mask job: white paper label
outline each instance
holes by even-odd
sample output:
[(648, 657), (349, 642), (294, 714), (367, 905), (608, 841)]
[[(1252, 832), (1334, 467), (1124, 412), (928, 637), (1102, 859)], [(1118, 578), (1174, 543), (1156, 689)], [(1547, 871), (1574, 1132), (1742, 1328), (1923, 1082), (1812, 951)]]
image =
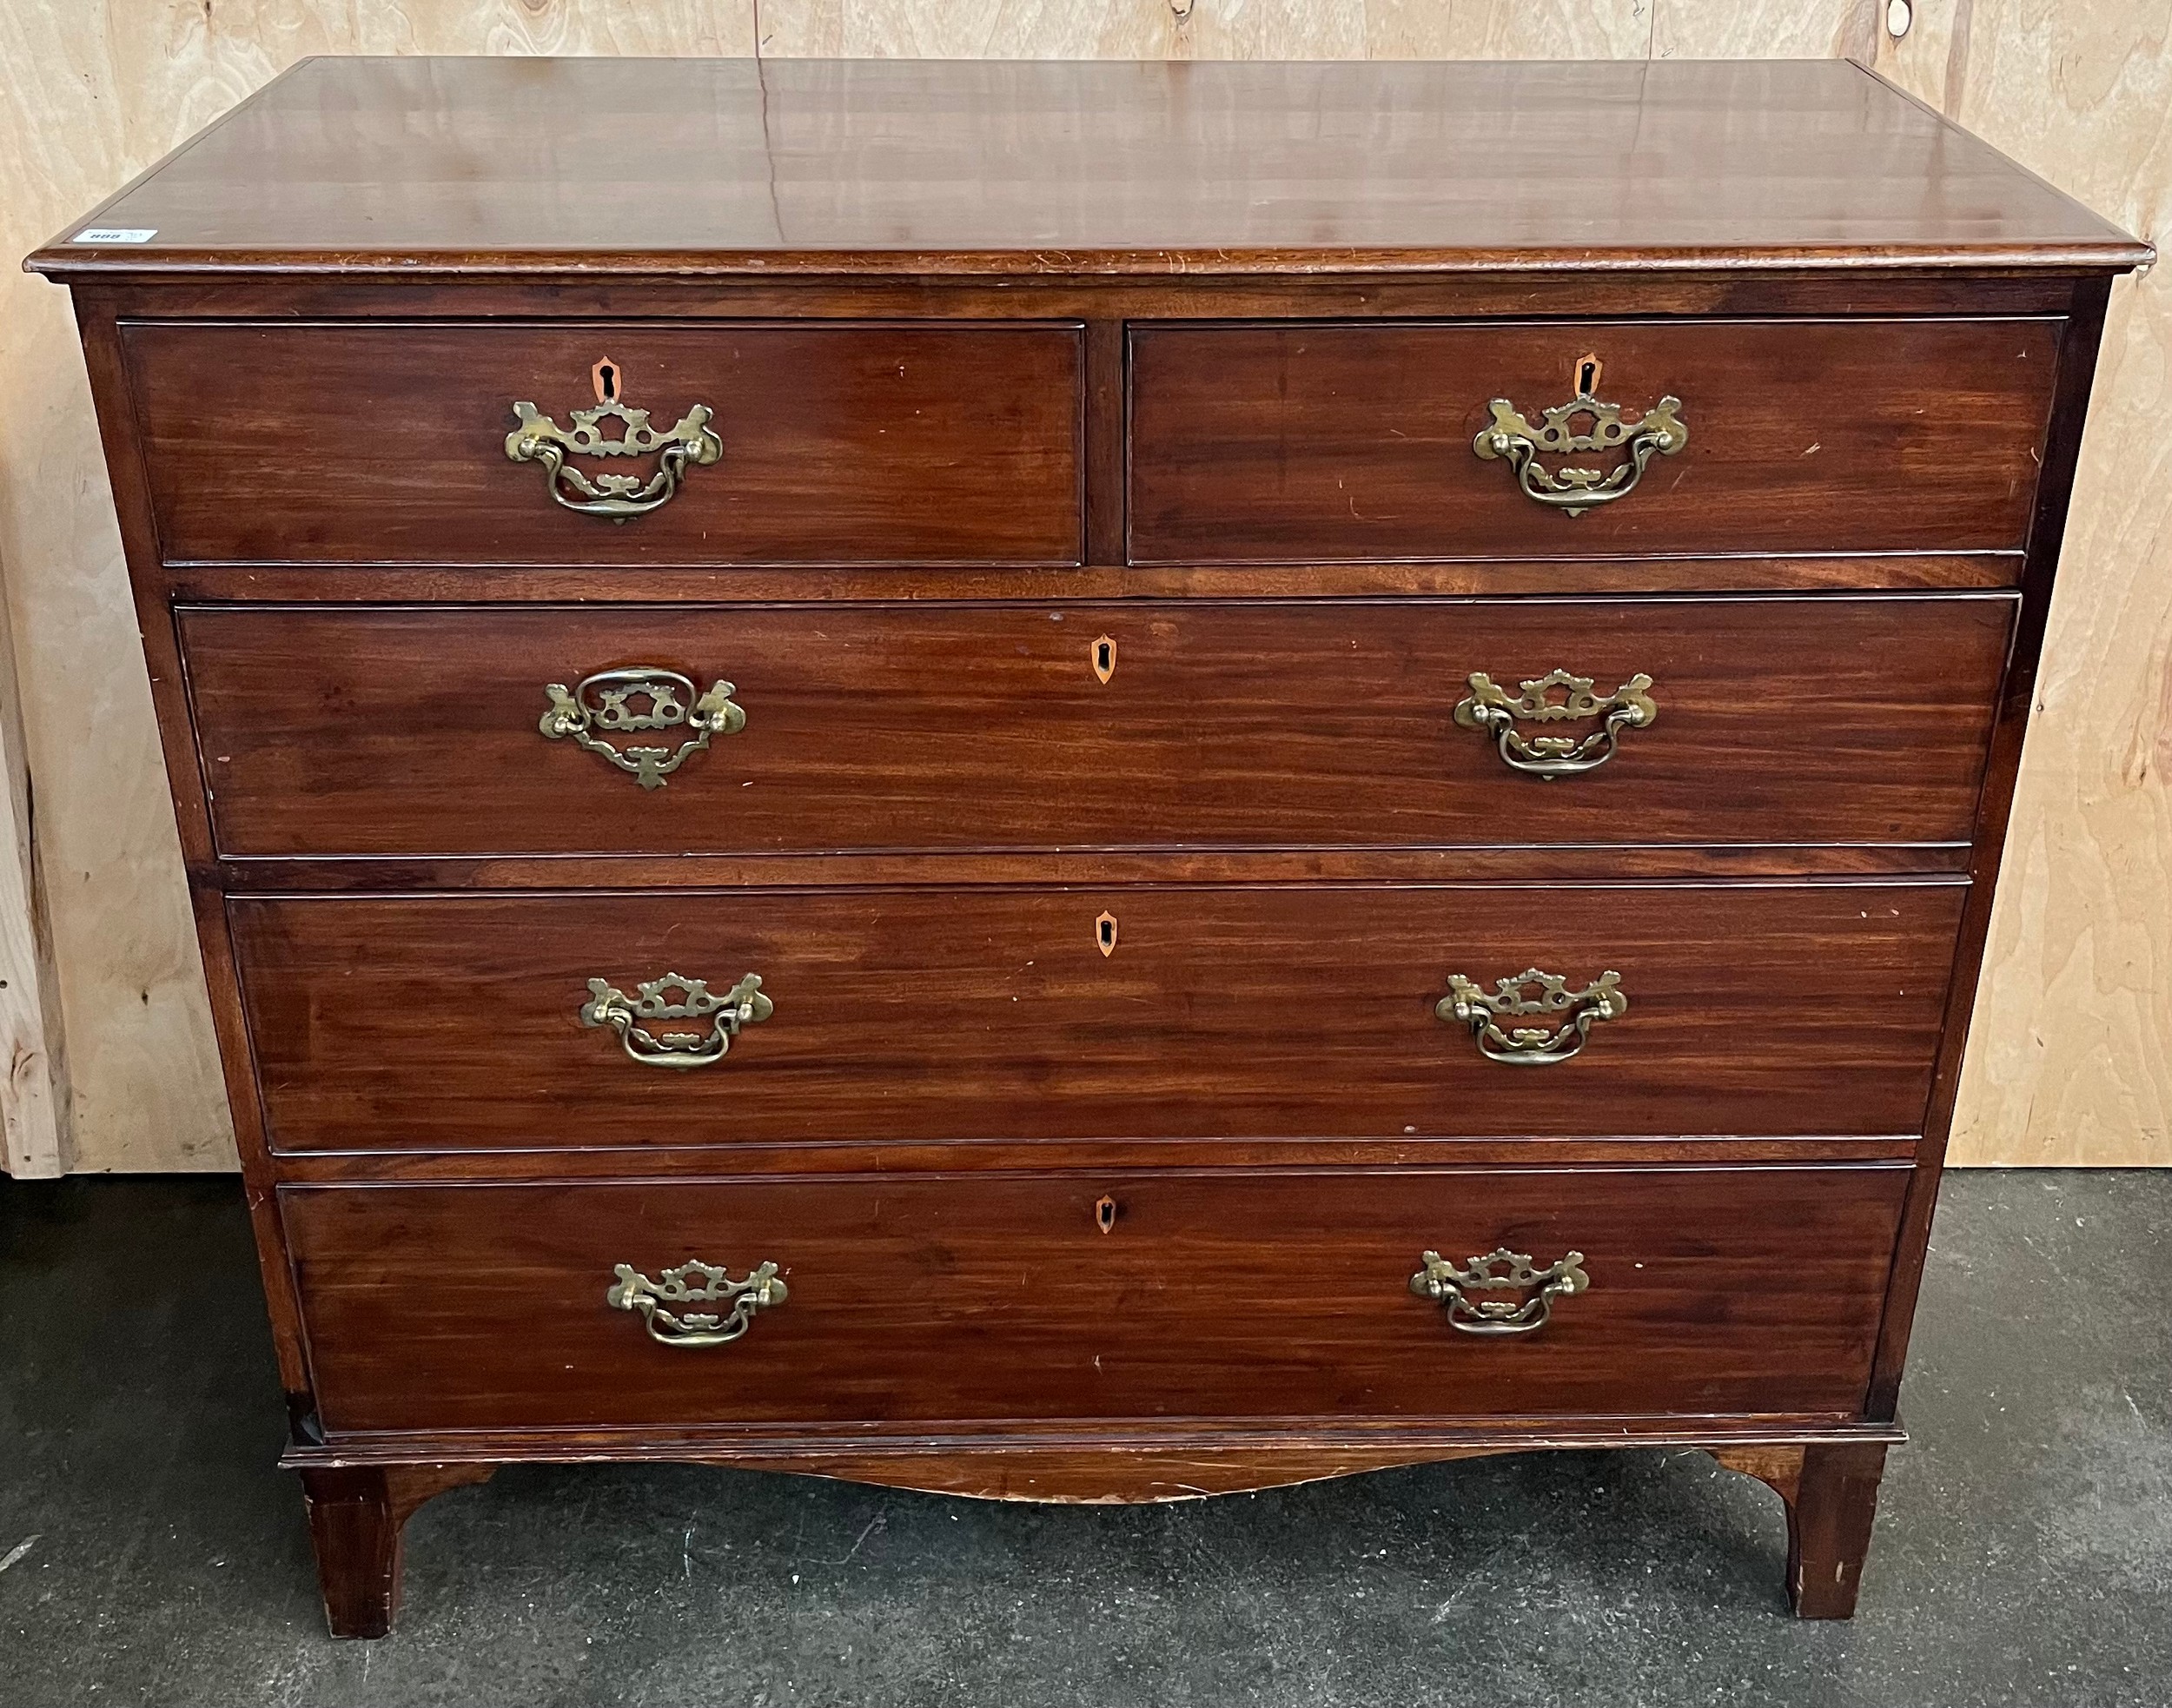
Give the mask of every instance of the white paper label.
[(80, 244), (133, 244), (148, 242), (156, 236), (156, 229), (91, 227), (80, 231), (72, 241)]

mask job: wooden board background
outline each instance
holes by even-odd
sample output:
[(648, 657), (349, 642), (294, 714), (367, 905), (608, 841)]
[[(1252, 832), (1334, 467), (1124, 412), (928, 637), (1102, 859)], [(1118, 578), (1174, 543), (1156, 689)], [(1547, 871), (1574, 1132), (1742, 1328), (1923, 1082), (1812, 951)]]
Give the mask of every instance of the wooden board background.
[[(0, 669), (0, 754), (26, 756), (34, 815), (0, 890), (0, 1022), (15, 1070), (0, 1081), (6, 1133), (35, 1131), (43, 1097), (59, 1135), (17, 1168), (96, 1170), (228, 1168), (229, 1133), (139, 650), (84, 378), (63, 291), (13, 270), (15, 259), (299, 56), (311, 52), (1361, 57), (1857, 56), (2142, 236), (2172, 189), (2172, 0), (1919, 0), (1904, 39), (1884, 30), (1884, 0), (0, 0), (0, 559), (16, 662), (16, 693)], [(2162, 430), (2172, 332), (2163, 272), (2116, 294), (1954, 1143), (1957, 1161), (2030, 1164), (2172, 1164), (2172, 437)], [(51, 962), (42, 990), (23, 898), (42, 884)]]

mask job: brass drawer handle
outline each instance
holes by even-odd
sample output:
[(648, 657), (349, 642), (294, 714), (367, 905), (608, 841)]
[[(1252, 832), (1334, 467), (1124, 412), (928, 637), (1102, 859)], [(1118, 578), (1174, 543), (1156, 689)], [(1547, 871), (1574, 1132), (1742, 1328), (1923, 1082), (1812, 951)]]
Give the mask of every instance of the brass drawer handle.
[[(599, 976), (587, 980), (588, 998), (580, 1007), (579, 1019), (584, 1027), (610, 1027), (619, 1034), (627, 1056), (643, 1065), (689, 1069), (721, 1061), (743, 1025), (765, 1021), (773, 1013), (773, 1002), (761, 991), (762, 977), (750, 972), (720, 996), (709, 991), (704, 980), (672, 974), (639, 984), (632, 999)], [(685, 1019), (710, 1020), (709, 1032), (652, 1032), (643, 1022)]]
[[(550, 496), (560, 505), (580, 513), (622, 520), (657, 509), (675, 495), (686, 467), (716, 464), (724, 452), (719, 436), (708, 426), (714, 414), (707, 405), (695, 404), (668, 433), (651, 427), (648, 411), (627, 407), (619, 398), (620, 367), (606, 357), (592, 370), (598, 406), (571, 412), (572, 428), (560, 428), (552, 417), (540, 414), (533, 401), (516, 401), (511, 406), (517, 425), (505, 440), (506, 453), (514, 462), (537, 461), (546, 469)], [(568, 456), (625, 457), (656, 454), (658, 467), (645, 481), (639, 475), (599, 473), (592, 477), (566, 461)], [(618, 436), (606, 436), (600, 425), (608, 419), (623, 423)]]
[[(1533, 967), (1515, 976), (1499, 980), (1492, 995), (1460, 973), (1449, 976), (1450, 994), (1436, 1004), (1435, 1014), (1442, 1022), (1467, 1023), (1487, 1058), (1508, 1064), (1543, 1066), (1564, 1063), (1579, 1052), (1594, 1023), (1619, 1018), (1629, 1007), (1618, 972), (1609, 970), (1581, 990), (1569, 990), (1566, 978)], [(1502, 1023), (1543, 1016), (1547, 1023), (1520, 1026)]]
[[(789, 1294), (774, 1261), (763, 1261), (742, 1281), (731, 1281), (726, 1269), (696, 1260), (664, 1271), (661, 1281), (653, 1281), (623, 1262), (614, 1266), (615, 1280), (606, 1295), (610, 1307), (641, 1313), (650, 1337), (663, 1346), (692, 1348), (725, 1345), (745, 1334), (758, 1312), (783, 1303)], [(664, 1305), (729, 1301), (732, 1308), (725, 1314), (668, 1311)], [(689, 1285), (689, 1277), (699, 1277), (700, 1285)]]
[[(690, 678), (660, 667), (642, 665), (603, 671), (586, 678), (570, 691), (561, 683), (545, 686), (548, 707), (538, 726), (547, 739), (573, 738), (577, 745), (634, 777), (643, 789), (658, 789), (692, 754), (707, 749), (713, 736), (735, 734), (745, 726), (745, 712), (731, 698), (735, 685), (720, 679), (701, 693)], [(682, 727), (692, 733), (676, 747), (626, 745), (622, 751), (603, 738), (605, 733), (652, 732)]]
[[(1582, 1268), (1584, 1254), (1573, 1250), (1544, 1269), (1534, 1268), (1533, 1257), (1500, 1247), (1488, 1255), (1470, 1257), (1460, 1269), (1450, 1264), (1434, 1250), (1422, 1253), (1420, 1270), (1409, 1278), (1411, 1292), (1444, 1305), (1451, 1327), (1478, 1335), (1513, 1335), (1534, 1333), (1548, 1322), (1553, 1300), (1584, 1292), (1591, 1283)], [(1473, 1299), (1468, 1295), (1480, 1292), (1515, 1292), (1526, 1295), (1520, 1300)]]
[[(1586, 355), (1576, 363), (1578, 393), (1567, 403), (1541, 410), (1542, 425), (1534, 428), (1506, 397), (1490, 401), (1491, 422), (1476, 435), (1473, 447), (1479, 459), (1508, 460), (1524, 493), (1533, 500), (1576, 518), (1586, 510), (1618, 500), (1634, 488), (1654, 454), (1677, 455), (1687, 444), (1688, 429), (1679, 415), (1680, 399), (1667, 395), (1637, 421), (1624, 420), (1619, 405), (1600, 401), (1595, 395), (1602, 367), (1596, 356)], [(1629, 458), (1609, 470), (1567, 467), (1550, 472), (1538, 461), (1538, 455), (1586, 453), (1626, 447)], [(1577, 420), (1589, 421), (1589, 431), (1575, 431)]]
[[(1467, 679), (1471, 692), (1453, 709), (1457, 725), (1494, 736), (1502, 761), (1513, 770), (1547, 779), (1593, 771), (1612, 757), (1623, 731), (1646, 727), (1656, 720), (1658, 706), (1650, 694), (1653, 679), (1639, 672), (1605, 697), (1595, 694), (1593, 680), (1556, 668), (1542, 678), (1520, 681), (1520, 692), (1513, 697), (1485, 673), (1473, 672)], [(1599, 718), (1601, 726), (1582, 736), (1522, 734), (1518, 723), (1546, 724)], [(1559, 700), (1552, 697), (1556, 689), (1566, 691)]]

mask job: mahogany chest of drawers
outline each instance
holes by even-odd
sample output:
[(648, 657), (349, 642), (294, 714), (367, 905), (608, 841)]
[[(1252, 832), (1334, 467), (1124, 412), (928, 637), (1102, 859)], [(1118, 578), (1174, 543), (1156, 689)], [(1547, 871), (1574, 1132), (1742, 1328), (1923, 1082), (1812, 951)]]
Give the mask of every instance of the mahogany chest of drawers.
[(507, 1460), (697, 1460), (1009, 1499), (1157, 1500), (1526, 1447), (1696, 1445), (1780, 1490), (1798, 1611), (1845, 1616), (1867, 1545), (2108, 289), (2149, 252), (1853, 65), (1228, 65), (308, 61), (30, 261), (74, 288), (142, 629), (332, 1628), (387, 1630), (407, 1512)]

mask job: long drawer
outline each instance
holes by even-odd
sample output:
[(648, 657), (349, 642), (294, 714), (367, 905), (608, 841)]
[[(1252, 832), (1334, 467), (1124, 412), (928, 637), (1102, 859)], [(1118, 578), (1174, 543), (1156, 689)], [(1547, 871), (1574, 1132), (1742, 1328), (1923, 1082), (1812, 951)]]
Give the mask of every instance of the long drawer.
[(1136, 327), (1130, 341), (1129, 555), (1148, 563), (2019, 549), (2031, 516), (2062, 323), (2050, 319), (1455, 323)]
[[(1573, 843), (1836, 844), (1965, 842), (1970, 836), (2014, 607), (2003, 595), (1938, 598), (961, 605), (185, 607), (177, 616), (219, 850), (241, 856), (834, 851), (838, 849), (1366, 847)], [(701, 709), (718, 683), (728, 685), (728, 732)]]
[(324, 1424), (334, 1430), (801, 1423), (1332, 1417), (1341, 1420), (1588, 1415), (1853, 1413), (1867, 1380), (1907, 1170), (1886, 1168), (962, 1176), (283, 1189), (281, 1197)]
[(1965, 886), (1932, 882), (1877, 884), (1155, 886), (230, 898), (228, 910), (271, 1143), (288, 1150), (698, 1145), (712, 1142), (1586, 1135), (1900, 1135), (1917, 1130), (1925, 1105)]
[[(626, 565), (988, 561), (1076, 564), (1082, 542), (1081, 329), (1060, 323), (674, 325), (652, 321), (453, 323), (132, 323), (121, 330), (162, 551), (168, 560)], [(511, 456), (523, 403), (566, 436)], [(593, 455), (632, 434), (663, 435), (657, 444)], [(630, 513), (577, 513), (627, 502), (650, 506)], [(672, 455), (680, 462), (668, 490), (659, 485)], [(612, 480), (633, 484), (629, 499), (606, 490)]]

